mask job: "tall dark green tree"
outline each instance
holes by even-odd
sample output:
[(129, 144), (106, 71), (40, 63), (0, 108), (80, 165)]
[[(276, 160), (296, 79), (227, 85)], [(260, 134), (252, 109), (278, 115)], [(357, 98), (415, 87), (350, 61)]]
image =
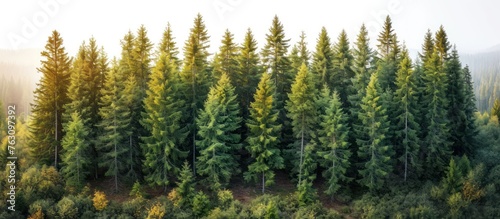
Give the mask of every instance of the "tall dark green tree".
[(274, 84), (269, 73), (263, 73), (256, 92), (254, 96), (254, 101), (250, 105), (250, 116), (246, 124), (249, 129), (249, 135), (246, 140), (248, 144), (246, 148), (251, 155), (252, 161), (248, 168), (248, 172), (244, 173), (246, 181), (254, 180), (258, 182), (260, 177), (262, 184), (262, 193), (265, 193), (265, 187), (274, 184), (274, 170), (284, 168), (284, 160), (278, 147), (281, 124), (278, 123), (278, 111), (276, 108)]
[(385, 109), (381, 102), (381, 89), (378, 80), (378, 74), (371, 74), (370, 81), (366, 89), (366, 95), (362, 100), (361, 110), (358, 116), (362, 122), (363, 128), (359, 130), (357, 142), (359, 146), (358, 155), (362, 162), (362, 167), (359, 171), (361, 177), (359, 180), (360, 184), (366, 187), (372, 192), (378, 190), (383, 186), (388, 175), (392, 171), (392, 167), (390, 164), (391, 156), (393, 153), (391, 146), (387, 145), (386, 136), (389, 129), (389, 124)]
[(204, 181), (215, 191), (225, 187), (233, 175), (238, 174), (240, 170), (238, 163), (238, 157), (236, 153), (241, 147), (240, 139), (241, 135), (235, 131), (240, 128), (241, 118), (239, 114), (239, 105), (236, 98), (235, 89), (231, 84), (228, 75), (223, 73), (216, 85), (211, 88), (204, 105), (204, 109), (200, 112), (196, 123), (198, 126), (198, 134), (199, 138), (196, 142), (200, 154), (196, 163), (199, 175), (206, 177)]
[(176, 71), (175, 59), (172, 59), (168, 53), (163, 52), (158, 60), (153, 70), (144, 102), (145, 106), (145, 113), (143, 113), (142, 125), (148, 131), (148, 135), (142, 138), (143, 142), (142, 148), (145, 159), (143, 162), (143, 172), (146, 174), (145, 179), (152, 184), (166, 187), (176, 177), (180, 170), (182, 160), (187, 157), (188, 151), (182, 151), (181, 145), (187, 136), (188, 132), (187, 128), (181, 126), (182, 111), (183, 100), (175, 98), (179, 88), (178, 75)]
[(351, 53), (349, 42), (346, 32), (343, 29), (338, 38), (338, 42), (334, 45), (333, 50), (334, 55), (333, 62), (333, 85), (330, 89), (334, 89), (338, 92), (341, 102), (346, 109), (348, 106), (348, 96), (352, 93), (350, 89), (352, 82), (352, 78), (354, 78), (354, 72), (351, 68), (353, 60), (353, 57)]
[(294, 82), (291, 87), (291, 93), (288, 94), (289, 98), (286, 105), (288, 113), (287, 115), (291, 120), (295, 142), (291, 144), (291, 158), (294, 166), (292, 172), (298, 176), (298, 185), (300, 185), (303, 177), (308, 177), (303, 174), (304, 164), (304, 152), (306, 145), (310, 144), (314, 136), (315, 138), (315, 130), (313, 130), (316, 120), (316, 113), (314, 100), (316, 95), (316, 90), (314, 81), (305, 64), (302, 64), (301, 68), (296, 77)]
[[(464, 83), (464, 99), (465, 129), (465, 133), (462, 139), (465, 145), (465, 148), (470, 148), (472, 149), (477, 147), (478, 143), (476, 137), (479, 131), (475, 123), (476, 119), (475, 113), (477, 112), (476, 101), (474, 91), (472, 78), (471, 73), (468, 66), (465, 66), (462, 71), (463, 71)], [(500, 105), (500, 101), (497, 100), (497, 106)], [(496, 115), (499, 116), (498, 110)]]
[(423, 77), (425, 84), (423, 109), (426, 110), (425, 118), (427, 121), (423, 128), (424, 134), (423, 145), (425, 145), (424, 151), (425, 155), (425, 168), (430, 170), (426, 172), (431, 176), (440, 175), (445, 169), (451, 155), (451, 151), (449, 139), (449, 122), (447, 118), (447, 110), (448, 102), (445, 95), (446, 90), (447, 78), (442, 66), (438, 52), (435, 50), (432, 56), (424, 65)]
[(184, 59), (183, 68), (180, 74), (183, 87), (184, 100), (186, 101), (186, 109), (183, 110), (185, 116), (183, 119), (190, 132), (190, 137), (191, 151), (193, 172), (196, 176), (196, 139), (197, 127), (196, 120), (198, 110), (202, 108), (203, 102), (205, 100), (207, 91), (209, 86), (208, 79), (209, 81), (208, 73), (209, 74), (207, 66), (208, 66), (207, 57), (208, 57), (209, 37), (202, 17), (199, 13), (194, 20), (194, 26), (191, 28), (189, 36), (184, 47)]
[(256, 88), (260, 78), (261, 74), (261, 68), (259, 64), (259, 55), (257, 51), (257, 42), (254, 37), (250, 29), (248, 29), (245, 35), (244, 42), (240, 45), (237, 59), (238, 65), (239, 75), (233, 83), (237, 87), (236, 91), (239, 99), (243, 117), (246, 120), (249, 116), (249, 112), (250, 104), (253, 100), (253, 94), (255, 94)]
[(60, 148), (60, 143), (63, 134), (62, 123), (62, 115), (64, 111), (63, 106), (70, 101), (67, 97), (67, 90), (70, 73), (70, 60), (63, 45), (63, 40), (58, 31), (53, 31), (46, 44), (45, 50), (41, 52), (42, 59), (41, 64), (37, 71), (43, 74), (34, 94), (34, 102), (32, 105), (32, 121), (30, 125), (30, 131), (32, 135), (30, 142), (31, 156), (40, 163), (52, 163), (56, 168), (58, 167)]
[(88, 137), (90, 130), (85, 125), (78, 112), (74, 112), (71, 116), (71, 120), (66, 124), (65, 129), (66, 134), (62, 140), (62, 146), (64, 150), (62, 157), (64, 164), (61, 170), (66, 182), (66, 185), (75, 189), (81, 188), (85, 183), (86, 178), (91, 173), (92, 165), (92, 149)]
[[(337, 92), (334, 92), (333, 95), (328, 94), (328, 104), (326, 110), (320, 117), (320, 124), (321, 128), (318, 132), (319, 145), (317, 153), (322, 167), (326, 169), (323, 172), (323, 176), (327, 181), (327, 187), (325, 193), (333, 197), (342, 186), (342, 183), (346, 183), (350, 181), (350, 179), (347, 175), (347, 170), (350, 166), (350, 162), (349, 160), (352, 153), (349, 148), (349, 127), (347, 114), (343, 111), (341, 102)], [(327, 87), (324, 92), (330, 93)]]
[(394, 147), (399, 161), (397, 167), (403, 174), (405, 182), (409, 174), (416, 175), (420, 173), (421, 161), (419, 160), (420, 146), (420, 142), (419, 135), (420, 127), (416, 120), (415, 116), (419, 114), (418, 106), (416, 77), (415, 76), (411, 60), (407, 50), (403, 50), (402, 57), (396, 77), (396, 89), (394, 97), (395, 106), (396, 110), (395, 113), (397, 120), (395, 129), (396, 133)]
[(130, 113), (128, 105), (130, 102), (130, 96), (125, 91), (125, 75), (120, 71), (120, 67), (117, 61), (115, 60), (110, 70), (106, 75), (104, 87), (101, 91), (101, 97), (99, 114), (102, 119), (99, 126), (102, 130), (102, 134), (98, 139), (98, 144), (97, 144), (99, 167), (104, 168), (106, 176), (112, 176), (114, 179), (115, 192), (118, 192), (118, 185), (123, 173), (126, 172), (129, 166), (132, 161), (129, 155), (130, 145), (129, 137), (130, 135)]
[(334, 81), (333, 80), (333, 58), (334, 58), (331, 41), (329, 36), (325, 27), (322, 27), (321, 31), (318, 37), (316, 47), (314, 52), (312, 55), (311, 73), (314, 75), (317, 89), (323, 88), (323, 84), (327, 84), (330, 89), (332, 89)]
[(377, 70), (379, 73), (379, 82), (381, 87), (384, 91), (389, 88), (393, 91), (395, 90), (395, 84), (394, 84), (396, 76), (397, 68), (399, 61), (398, 59), (400, 50), (396, 34), (392, 26), (392, 22), (389, 16), (387, 16), (384, 24), (384, 28), (380, 34), (378, 39), (379, 45), (378, 43), (379, 59), (377, 65)]

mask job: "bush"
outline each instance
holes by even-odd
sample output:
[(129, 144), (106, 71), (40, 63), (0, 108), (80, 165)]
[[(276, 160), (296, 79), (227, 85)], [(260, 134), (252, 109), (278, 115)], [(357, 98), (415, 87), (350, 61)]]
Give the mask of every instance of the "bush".
[(133, 184), (133, 186), (129, 195), (130, 196), (137, 198), (145, 197), (145, 193), (143, 188), (141, 184), (137, 181)]
[(62, 218), (77, 218), (78, 216), (78, 209), (75, 204), (72, 200), (66, 197), (65, 197), (59, 201), (56, 206), (56, 211), (59, 217)]
[(106, 197), (105, 193), (100, 191), (96, 191), (92, 200), (93, 201), (93, 205), (97, 211), (101, 211), (105, 209), (107, 206), (109, 201), (106, 198)]
[(161, 203), (156, 203), (148, 210), (148, 214), (147, 219), (160, 219), (164, 217), (165, 215), (165, 207), (160, 204)]
[(206, 195), (201, 191), (199, 191), (195, 196), (193, 202), (193, 212), (196, 217), (202, 217), (207, 215), (210, 210), (210, 202), (208, 196)]
[(230, 207), (233, 201), (233, 195), (231, 191), (227, 190), (221, 190), (217, 192), (218, 204), (219, 204), (218, 206), (222, 209), (226, 209)]

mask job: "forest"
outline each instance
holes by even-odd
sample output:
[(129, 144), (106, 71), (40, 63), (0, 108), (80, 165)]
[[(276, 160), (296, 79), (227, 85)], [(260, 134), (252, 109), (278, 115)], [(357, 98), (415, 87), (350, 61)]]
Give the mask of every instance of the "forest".
[[(444, 27), (422, 34), (422, 49), (414, 60), (393, 27), (388, 15), (377, 39), (369, 39), (367, 28), (362, 24), (355, 39), (351, 41), (344, 30), (334, 39), (325, 28), (320, 29), (314, 48), (308, 48), (304, 31), (297, 44), (292, 45), (278, 16), (274, 17), (266, 35), (265, 45), (258, 45), (250, 28), (241, 42), (235, 42), (233, 33), (228, 30), (222, 34), (219, 50), (214, 54), (209, 54), (210, 36), (201, 14), (195, 17), (188, 39), (180, 46), (175, 40), (174, 30), (168, 24), (157, 47), (148, 37), (146, 27), (140, 26), (135, 32), (129, 31), (120, 41), (122, 49), (120, 57), (110, 59), (94, 37), (82, 43), (74, 57), (66, 53), (62, 34), (54, 30), (48, 38), (37, 69), (41, 76), (34, 93), (29, 116), (9, 103), (1, 103), (0, 124), (0, 162), (3, 169), (0, 179), (2, 197), (0, 218), (333, 218), (499, 218), (500, 186), (500, 99), (487, 100), (483, 105), (476, 100), (478, 90), (469, 67), (461, 62), (457, 48), (448, 37)], [(483, 96), (500, 98), (490, 93), (499, 85), (492, 80), (484, 80)], [(498, 71), (491, 70), (491, 77), (498, 78)], [(370, 40), (375, 40), (376, 48), (370, 46)]]

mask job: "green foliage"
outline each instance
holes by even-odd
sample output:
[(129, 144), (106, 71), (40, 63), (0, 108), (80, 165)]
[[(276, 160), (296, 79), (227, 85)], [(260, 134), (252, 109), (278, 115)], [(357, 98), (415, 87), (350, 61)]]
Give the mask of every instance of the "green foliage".
[(496, 116), (498, 120), (499, 117), (500, 119), (500, 99), (496, 99), (492, 108), (491, 113), (492, 116)]
[(62, 157), (63, 157), (64, 166), (62, 167), (61, 171), (66, 181), (66, 185), (77, 189), (83, 187), (86, 177), (89, 175), (92, 162), (91, 153), (92, 149), (88, 138), (89, 130), (84, 124), (78, 112), (74, 112), (71, 116), (71, 121), (66, 125), (65, 130), (66, 134), (62, 140), (62, 146), (64, 150)]
[(180, 197), (179, 205), (182, 206), (190, 206), (193, 200), (193, 196), (195, 195), (194, 184), (195, 186), (194, 177), (194, 176), (188, 163), (186, 162), (185, 161), (181, 171), (179, 175), (176, 189), (177, 193)]
[(325, 27), (322, 28), (317, 40), (316, 49), (312, 56), (313, 61), (311, 65), (311, 72), (314, 76), (317, 89), (323, 88), (323, 84), (327, 84), (330, 89), (333, 87), (333, 60), (334, 56), (333, 52), (330, 38)]
[(231, 85), (227, 74), (223, 74), (217, 84), (211, 88), (203, 111), (200, 111), (199, 116), (196, 122), (198, 125), (198, 136), (201, 138), (196, 143), (201, 155), (198, 158), (197, 167), (199, 175), (206, 176), (205, 181), (209, 184), (211, 189), (215, 191), (226, 186), (233, 175), (239, 173), (238, 158), (235, 152), (241, 147), (240, 140), (240, 134), (235, 132), (240, 126), (241, 118), (239, 115), (239, 106), (236, 100), (235, 88)]
[[(223, 73), (227, 74), (233, 83), (237, 81), (237, 77), (240, 76), (238, 73), (239, 72), (237, 59), (238, 53), (238, 49), (236, 43), (234, 43), (234, 35), (228, 30), (226, 30), (223, 37), (221, 41), (221, 45), (219, 48), (219, 52), (215, 54), (214, 61), (213, 72), (212, 76), (213, 76), (212, 80), (218, 81)], [(240, 92), (236, 92), (239, 94)]]
[(37, 166), (33, 166), (26, 170), (22, 175), (21, 180), (19, 184), (19, 188), (20, 196), (24, 199), (25, 203), (33, 203), (39, 199), (46, 199), (59, 200), (62, 196), (64, 192), (64, 182), (62, 178), (54, 167), (48, 167), (44, 165), (41, 168)]
[(266, 185), (272, 185), (274, 182), (274, 174), (273, 170), (284, 168), (284, 161), (278, 146), (279, 138), (279, 133), (281, 126), (278, 122), (278, 111), (276, 108), (275, 95), (275, 88), (272, 80), (270, 74), (264, 73), (258, 86), (258, 89), (254, 96), (254, 101), (250, 105), (250, 117), (247, 121), (247, 126), (250, 132), (246, 140), (248, 144), (246, 148), (250, 153), (252, 158), (252, 162), (248, 167), (248, 172), (245, 173), (246, 182), (252, 180), (258, 181), (260, 176), (262, 180), (262, 191), (264, 194)]
[(344, 112), (337, 92), (334, 92), (332, 96), (326, 86), (324, 89), (325, 95), (328, 99), (327, 103), (327, 107), (324, 114), (320, 116), (321, 128), (318, 132), (318, 136), (320, 145), (317, 152), (321, 166), (326, 169), (323, 172), (323, 176), (327, 181), (327, 188), (325, 193), (333, 197), (333, 196), (341, 187), (341, 182), (346, 183), (350, 181), (350, 179), (347, 175), (347, 170), (350, 166), (350, 162), (349, 160), (352, 153), (349, 149), (349, 144), (348, 139), (349, 133), (349, 129), (347, 121), (348, 117)]
[(219, 190), (217, 193), (218, 206), (222, 209), (228, 209), (234, 200), (232, 192), (229, 190)]
[(353, 62), (353, 57), (350, 50), (350, 44), (345, 30), (342, 30), (338, 38), (338, 42), (333, 46), (333, 51), (334, 55), (333, 60), (333, 68), (332, 83), (330, 86), (330, 90), (335, 90), (339, 93), (339, 97), (344, 107), (348, 107), (348, 96), (356, 91), (351, 92), (350, 88), (352, 85), (352, 81), (351, 81), (355, 74), (351, 67)]
[(211, 207), (210, 206), (210, 202), (207, 195), (206, 195), (201, 191), (200, 191), (194, 196), (193, 203), (193, 211), (194, 215), (198, 218), (200, 218), (207, 215), (209, 212)]
[(293, 46), (289, 56), (288, 56), (291, 63), (291, 66), (293, 70), (293, 75), (290, 76), (294, 77), (299, 70), (303, 62), (307, 66), (309, 67), (309, 52), (307, 49), (306, 37), (305, 32), (302, 31), (300, 37), (300, 41), (299, 41)]
[(45, 50), (41, 52), (42, 59), (41, 66), (36, 70), (42, 74), (39, 85), (34, 92), (34, 102), (32, 106), (32, 121), (30, 124), (30, 129), (32, 136), (30, 139), (31, 157), (41, 164), (53, 164), (56, 168), (58, 167), (60, 148), (60, 142), (63, 136), (62, 115), (64, 111), (63, 107), (69, 100), (67, 96), (67, 90), (70, 72), (70, 60), (63, 45), (63, 39), (57, 31), (53, 31), (46, 44)]
[(129, 194), (129, 196), (136, 198), (141, 198), (145, 196), (145, 192), (143, 187), (138, 180), (133, 185), (131, 190)]
[(253, 103), (253, 93), (254, 95), (262, 73), (261, 67), (259, 64), (259, 55), (257, 51), (257, 42), (254, 37), (251, 30), (249, 28), (245, 35), (244, 41), (240, 46), (238, 55), (237, 59), (239, 72), (235, 80), (231, 82), (236, 86), (236, 92), (240, 100), (240, 104), (242, 111), (242, 115), (245, 120), (249, 117), (249, 108), (252, 101)]
[(358, 116), (364, 127), (358, 131), (357, 136), (361, 136), (357, 139), (357, 143), (359, 146), (358, 155), (362, 161), (363, 168), (359, 172), (361, 176), (359, 182), (373, 192), (380, 189), (383, 185), (388, 175), (392, 170), (390, 163), (390, 157), (392, 154), (392, 147), (386, 144), (386, 137), (388, 130), (388, 119), (386, 114), (386, 110), (381, 104), (379, 83), (378, 82), (378, 74), (372, 74), (370, 81), (366, 90), (366, 95), (362, 100), (361, 110)]
[(72, 200), (66, 197), (64, 197), (57, 203), (56, 208), (57, 213), (60, 218), (78, 218), (78, 209), (75, 204)]

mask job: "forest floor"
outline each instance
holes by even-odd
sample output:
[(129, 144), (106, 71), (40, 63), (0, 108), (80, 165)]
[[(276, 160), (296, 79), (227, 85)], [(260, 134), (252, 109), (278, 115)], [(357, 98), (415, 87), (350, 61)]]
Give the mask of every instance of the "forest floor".
[[(106, 177), (90, 181), (91, 191), (97, 190), (102, 191), (107, 195), (108, 199), (121, 203), (131, 199), (129, 193), (132, 185), (118, 184), (119, 192), (114, 192), (114, 179)], [(229, 190), (232, 191), (234, 199), (239, 201), (243, 204), (248, 204), (257, 197), (262, 194), (261, 188), (261, 184), (253, 183), (246, 183), (242, 177), (235, 177), (230, 183)], [(296, 191), (296, 186), (286, 173), (278, 171), (275, 177), (275, 184), (271, 186), (266, 187), (266, 194), (277, 195), (291, 195)], [(327, 208), (333, 209), (348, 218), (351, 218), (342, 211), (349, 207), (350, 205), (337, 200), (331, 200), (330, 197), (323, 193), (323, 187), (324, 183), (316, 179), (314, 186), (318, 192), (319, 199), (323, 205)], [(167, 196), (170, 191), (173, 187), (149, 187), (149, 186), (145, 189), (150, 198), (161, 196)]]

